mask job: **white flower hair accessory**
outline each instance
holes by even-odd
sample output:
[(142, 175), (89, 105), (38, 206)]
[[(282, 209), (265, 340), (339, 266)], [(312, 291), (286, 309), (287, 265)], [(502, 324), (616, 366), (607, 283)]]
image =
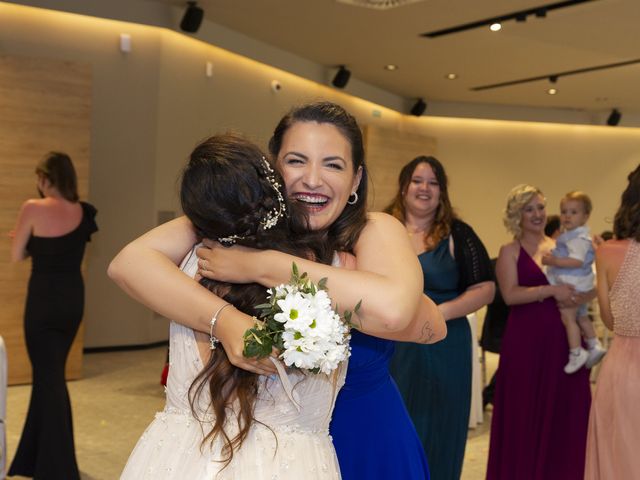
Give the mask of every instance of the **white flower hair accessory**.
[[(273, 169), (265, 157), (262, 155), (262, 165), (266, 178), (276, 194), (278, 203), (278, 207), (270, 210), (259, 222), (261, 227), (265, 230), (270, 229), (277, 225), (280, 218), (284, 217), (286, 210), (286, 204), (281, 190), (282, 186), (277, 179)], [(237, 240), (241, 240), (247, 237), (240, 235), (231, 235), (226, 237), (220, 237), (217, 239), (219, 243), (226, 247), (230, 247), (234, 245)]]

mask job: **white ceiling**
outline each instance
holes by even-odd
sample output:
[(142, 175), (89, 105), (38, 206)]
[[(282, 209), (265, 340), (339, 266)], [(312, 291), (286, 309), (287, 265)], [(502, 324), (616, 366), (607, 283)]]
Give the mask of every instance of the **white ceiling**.
[[(598, 0), (550, 12), (546, 18), (530, 18), (524, 23), (506, 22), (500, 32), (494, 33), (482, 28), (432, 39), (420, 37), (419, 34), (556, 2), (558, 0), (426, 0), (384, 11), (347, 5), (333, 0), (199, 0), (208, 20), (326, 66), (346, 65), (358, 79), (407, 98), (423, 97), (428, 101), (457, 102), (596, 110), (613, 109), (640, 111), (640, 64), (561, 78), (555, 86), (559, 94), (551, 96), (546, 93), (551, 84), (546, 80), (479, 92), (471, 91), (472, 87), (626, 61), (640, 58), (640, 0)], [(388, 72), (382, 67), (390, 62), (399, 66), (398, 71)], [(183, 0), (156, 0), (176, 6), (186, 5)], [(446, 73), (458, 73), (458, 80), (445, 80)]]

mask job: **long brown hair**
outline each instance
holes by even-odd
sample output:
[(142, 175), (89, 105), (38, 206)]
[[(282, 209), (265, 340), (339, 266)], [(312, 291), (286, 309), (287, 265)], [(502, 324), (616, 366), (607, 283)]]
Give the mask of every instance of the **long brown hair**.
[(404, 198), (416, 168), (423, 163), (429, 165), (433, 171), (440, 188), (440, 197), (433, 224), (431, 226), (430, 230), (425, 232), (424, 239), (424, 244), (427, 251), (431, 250), (437, 246), (439, 242), (450, 234), (452, 222), (457, 218), (450, 201), (448, 193), (448, 179), (443, 166), (434, 156), (418, 156), (404, 166), (401, 170), (398, 179), (398, 190), (392, 202), (383, 210), (397, 218), (404, 224), (406, 220), (406, 208)]
[(637, 241), (640, 241), (640, 164), (637, 168), (628, 175), (628, 185), (621, 196), (620, 206), (615, 215), (614, 220), (613, 229), (615, 237), (619, 239), (632, 238)]
[(359, 200), (353, 205), (347, 204), (341, 214), (327, 229), (327, 240), (330, 248), (336, 251), (343, 251), (352, 252), (361, 232), (367, 222), (367, 202), (368, 178), (362, 134), (355, 118), (342, 107), (334, 103), (323, 101), (303, 105), (294, 108), (285, 115), (277, 125), (269, 142), (269, 151), (275, 163), (280, 152), (284, 136), (293, 125), (299, 122), (315, 122), (321, 124), (330, 124), (337, 128), (350, 144), (354, 173), (360, 168), (362, 169), (362, 177), (356, 192)]
[(59, 152), (49, 152), (38, 164), (35, 170), (36, 174), (48, 180), (52, 186), (56, 188), (65, 199), (71, 202), (77, 202), (79, 198), (77, 190), (77, 177), (75, 169), (71, 160), (67, 154)]
[[(214, 239), (237, 236), (236, 243), (258, 249), (274, 249), (300, 257), (312, 258), (323, 263), (330, 263), (333, 253), (326, 248), (321, 236), (315, 232), (309, 232), (306, 217), (296, 206), (285, 203), (286, 213), (272, 228), (265, 227), (263, 221), (270, 212), (279, 211), (280, 201), (273, 182), (268, 180), (265, 168), (266, 160), (259, 148), (238, 135), (226, 134), (210, 137), (195, 148), (182, 175), (180, 195), (183, 211), (192, 223), (199, 237)], [(230, 364), (223, 347), (219, 346), (212, 353), (208, 362), (189, 388), (189, 399), (192, 411), (198, 419), (198, 400), (205, 391), (215, 418), (213, 426), (203, 440), (202, 445), (221, 436), (224, 442), (221, 461), (227, 466), (231, 461), (235, 450), (241, 446), (254, 422), (254, 406), (258, 391), (258, 376)], [(254, 306), (266, 303), (266, 288), (257, 284), (233, 284), (203, 279), (200, 283), (248, 315), (257, 315)], [(236, 401), (239, 409), (233, 409), (237, 414), (237, 434), (231, 437), (224, 428), (228, 418), (228, 409), (234, 406)], [(277, 184), (284, 184), (277, 172), (272, 172)]]

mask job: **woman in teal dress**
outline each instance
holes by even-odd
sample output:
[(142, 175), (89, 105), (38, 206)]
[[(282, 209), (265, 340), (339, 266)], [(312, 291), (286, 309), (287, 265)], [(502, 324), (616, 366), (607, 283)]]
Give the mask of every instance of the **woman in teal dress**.
[(398, 385), (427, 455), (432, 480), (458, 480), (461, 474), (470, 412), (472, 371), (471, 332), (466, 316), (492, 301), (495, 290), (492, 267), (486, 249), (470, 226), (455, 217), (448, 195), (448, 182), (443, 166), (435, 157), (419, 156), (402, 168), (399, 178), (399, 193), (387, 210), (404, 223), (422, 267), (424, 278), (424, 293), (438, 305), (446, 320), (448, 332), (445, 340), (433, 345), (398, 343), (391, 365), (391, 372)]

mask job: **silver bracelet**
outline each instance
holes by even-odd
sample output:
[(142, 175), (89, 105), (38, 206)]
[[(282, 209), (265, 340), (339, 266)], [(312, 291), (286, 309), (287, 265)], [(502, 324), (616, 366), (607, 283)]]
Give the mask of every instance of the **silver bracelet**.
[(210, 350), (215, 350), (218, 343), (220, 343), (219, 339), (213, 335), (213, 330), (216, 323), (219, 315), (222, 311), (222, 310), (231, 305), (230, 303), (226, 303), (226, 304), (219, 308), (215, 313), (212, 318), (210, 322), (210, 333), (209, 331)]

